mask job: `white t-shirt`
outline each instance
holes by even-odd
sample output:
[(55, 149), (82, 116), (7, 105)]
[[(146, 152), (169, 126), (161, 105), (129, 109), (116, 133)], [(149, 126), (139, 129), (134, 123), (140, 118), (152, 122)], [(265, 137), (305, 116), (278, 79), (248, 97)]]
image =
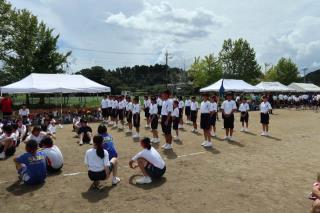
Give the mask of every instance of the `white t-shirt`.
[(120, 101), (118, 106), (120, 110), (121, 109), (124, 109), (126, 105), (125, 101), (123, 100), (121, 101)]
[(46, 135), (47, 134), (43, 132), (39, 132), (41, 133), (37, 136), (32, 135), (34, 134), (29, 135), (26, 139), (26, 141), (34, 140), (35, 141), (39, 144), (41, 141)]
[(171, 116), (175, 117), (179, 117), (179, 109), (177, 106), (173, 111), (171, 115)]
[(163, 159), (161, 157), (159, 153), (153, 147), (152, 146), (150, 150), (146, 149), (144, 149), (134, 156), (132, 159), (134, 161), (139, 160), (137, 159), (142, 158), (146, 160), (154, 166), (160, 169), (163, 169), (165, 167), (165, 163)]
[(158, 97), (157, 100), (157, 104), (158, 106), (162, 106), (162, 99)]
[(191, 105), (191, 100), (189, 99), (185, 101), (185, 105), (186, 107), (190, 107)]
[(218, 108), (218, 106), (216, 102), (211, 102), (210, 111), (211, 112), (217, 112)]
[(278, 100), (283, 100), (284, 98), (285, 97), (281, 94), (279, 94), (278, 98), (280, 99)]
[(184, 103), (181, 99), (181, 101), (179, 101), (179, 107), (178, 105), (179, 109), (182, 109), (184, 107)]
[(118, 109), (118, 101), (116, 100), (115, 99), (112, 103), (112, 109)]
[(107, 104), (107, 108), (112, 108), (112, 104), (113, 100), (108, 99)]
[(191, 102), (190, 107), (191, 111), (195, 111), (198, 110), (199, 106), (198, 102), (196, 100), (195, 102)]
[(133, 114), (140, 113), (140, 104), (133, 104), (132, 114), (133, 112)]
[(226, 100), (222, 103), (221, 108), (222, 109), (223, 109), (225, 114), (231, 114), (233, 110), (236, 110), (237, 108), (235, 101), (233, 100), (227, 101), (229, 100)]
[(151, 103), (149, 99), (145, 100), (144, 101), (144, 108), (150, 108)]
[(103, 109), (108, 108), (108, 102), (111, 100), (107, 99), (102, 99), (101, 104), (101, 108)]
[(24, 135), (27, 131), (27, 129), (25, 125), (20, 126), (22, 127), (18, 127), (18, 129), (17, 129), (20, 135)]
[(268, 101), (266, 102), (262, 102), (260, 105), (260, 112), (264, 113), (268, 113), (270, 109), (271, 110), (272, 109), (271, 105)]
[(168, 114), (173, 112), (173, 106), (172, 101), (168, 100), (164, 100), (162, 103), (161, 115), (167, 116)]
[(50, 148), (45, 148), (42, 150), (41, 150), (47, 157), (49, 162), (49, 166), (50, 164), (52, 168), (57, 169), (61, 168), (61, 167), (63, 164), (63, 158), (62, 154), (60, 150), (57, 146), (54, 145)]
[(132, 111), (133, 110), (133, 106), (132, 102), (128, 102), (130, 103), (127, 103), (126, 107), (126, 111)]
[(239, 107), (239, 111), (242, 112), (246, 112), (250, 110), (249, 105), (248, 103), (241, 103)]
[(102, 160), (96, 153), (96, 149), (94, 148), (90, 148), (92, 149), (87, 150), (85, 155), (85, 159), (84, 161), (85, 163), (88, 167), (89, 171), (96, 172), (100, 172), (106, 169), (104, 168), (110, 166), (109, 158), (109, 155), (107, 151), (105, 149), (104, 152), (105, 157)]
[(151, 106), (149, 112), (151, 115), (157, 114), (158, 112), (157, 104), (151, 104)]
[(20, 109), (19, 111), (19, 115), (22, 116), (28, 116), (30, 114), (29, 109), (25, 108), (27, 109)]
[(210, 113), (210, 109), (211, 105), (210, 101), (202, 101), (200, 105), (200, 113), (205, 114), (206, 113)]
[(51, 124), (49, 124), (47, 128), (47, 132), (52, 133), (50, 134), (55, 134), (56, 132), (56, 126)]

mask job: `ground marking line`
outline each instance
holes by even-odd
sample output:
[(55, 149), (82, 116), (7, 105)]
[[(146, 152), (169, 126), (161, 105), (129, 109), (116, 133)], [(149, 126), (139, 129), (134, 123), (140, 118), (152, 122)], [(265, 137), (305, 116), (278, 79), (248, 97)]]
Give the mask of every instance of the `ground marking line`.
[[(179, 158), (191, 156), (198, 155), (206, 153), (207, 152), (195, 152), (197, 153), (193, 153), (182, 155), (177, 156), (177, 158)], [(63, 177), (70, 176), (74, 176), (87, 173), (88, 172), (72, 172), (74, 173), (70, 173), (62, 174)], [(8, 183), (11, 181), (0, 181), (0, 184)], [(129, 168), (129, 166), (119, 166), (119, 168)], [(166, 158), (164, 159), (169, 159), (167, 158)]]

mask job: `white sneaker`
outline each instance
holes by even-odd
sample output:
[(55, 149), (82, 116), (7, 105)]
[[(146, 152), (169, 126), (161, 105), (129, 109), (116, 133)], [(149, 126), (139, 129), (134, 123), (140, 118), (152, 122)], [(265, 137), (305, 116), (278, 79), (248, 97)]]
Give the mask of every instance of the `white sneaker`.
[(269, 133), (267, 132), (265, 132), (265, 136), (269, 136)]
[(160, 139), (159, 138), (155, 138), (154, 142), (152, 143), (158, 144), (156, 143), (160, 143)]
[(212, 130), (211, 135), (212, 137), (216, 137), (215, 131), (214, 133)]
[(152, 179), (148, 176), (143, 176), (143, 177), (136, 180), (136, 184), (148, 184), (152, 182)]
[(6, 158), (5, 152), (1, 152), (3, 153), (0, 153), (0, 159), (2, 160)]
[(151, 138), (150, 141), (152, 143), (154, 143), (155, 139), (156, 138)]
[(166, 142), (165, 144), (160, 147), (165, 148), (167, 146)]
[(224, 140), (228, 140), (229, 138), (230, 137), (226, 136), (222, 139)]
[(91, 139), (90, 144), (91, 145), (93, 145), (93, 141)]
[(266, 136), (265, 132), (263, 132), (262, 131), (261, 136)]
[(179, 129), (183, 129), (183, 125), (179, 125), (178, 128)]
[(132, 130), (128, 129), (127, 131), (126, 129), (126, 133), (132, 133)]
[(132, 135), (132, 138), (136, 138), (137, 136), (136, 132), (135, 134)]
[(207, 143), (202, 146), (207, 147), (212, 147), (213, 145), (211, 141), (210, 142), (208, 141)]
[(111, 127), (113, 128), (117, 128), (117, 124), (115, 124)]
[(203, 146), (208, 143), (206, 142), (208, 141), (202, 141), (204, 142), (200, 145)]
[(180, 140), (178, 136), (174, 136), (173, 138), (175, 141), (179, 141)]
[(80, 141), (79, 144), (80, 146), (83, 145), (83, 141)]
[(118, 177), (113, 177), (112, 180), (112, 185), (116, 185), (120, 182), (120, 178)]
[(151, 127), (147, 124), (146, 123), (145, 128), (149, 128)]
[(171, 144), (167, 144), (164, 148), (165, 150), (169, 150), (172, 149), (172, 145)]
[(248, 128), (245, 128), (244, 131), (247, 132), (248, 132)]
[(245, 130), (246, 129), (242, 128), (241, 127), (240, 132), (244, 132)]
[(232, 136), (231, 135), (228, 139), (229, 141), (233, 141), (234, 140)]

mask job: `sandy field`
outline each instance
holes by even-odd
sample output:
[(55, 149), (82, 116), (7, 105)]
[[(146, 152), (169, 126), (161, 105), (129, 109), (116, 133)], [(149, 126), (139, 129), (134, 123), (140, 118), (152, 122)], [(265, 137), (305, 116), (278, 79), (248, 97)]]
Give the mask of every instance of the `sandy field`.
[[(318, 171), (320, 143), (320, 113), (309, 111), (283, 110), (275, 110), (276, 114), (271, 116), (271, 137), (260, 137), (259, 112), (250, 112), (250, 133), (240, 133), (239, 114), (236, 114), (236, 129), (235, 136), (236, 142), (230, 143), (220, 140), (224, 135), (221, 121), (217, 122), (218, 138), (213, 140), (215, 148), (207, 150), (200, 146), (203, 139), (202, 134), (197, 135), (190, 132), (192, 126), (185, 126), (185, 131), (181, 131), (182, 143), (174, 143), (174, 150), (166, 152), (157, 147), (161, 154), (166, 159), (167, 171), (164, 178), (149, 185), (141, 186), (135, 185), (135, 178), (140, 175), (140, 171), (128, 169), (128, 161), (134, 154), (140, 150), (139, 143), (133, 141), (131, 137), (117, 130), (108, 130), (113, 135), (120, 158), (119, 176), (121, 180), (118, 186), (112, 187), (111, 180), (106, 181), (100, 191), (93, 191), (89, 189), (91, 183), (87, 177), (86, 168), (83, 162), (84, 153), (91, 145), (78, 146), (70, 125), (58, 130), (56, 143), (62, 150), (65, 160), (63, 171), (58, 175), (48, 177), (44, 185), (33, 187), (16, 184), (17, 177), (12, 158), (0, 162), (0, 212), (167, 212), (232, 212), (301, 213), (310, 211), (311, 202), (307, 198)], [(150, 130), (142, 129), (142, 136), (151, 136)], [(25, 146), (19, 146), (18, 153), (23, 152)], [(99, 124), (91, 124), (95, 130)], [(165, 139), (161, 135), (162, 143)], [(142, 126), (146, 123), (143, 119)]]

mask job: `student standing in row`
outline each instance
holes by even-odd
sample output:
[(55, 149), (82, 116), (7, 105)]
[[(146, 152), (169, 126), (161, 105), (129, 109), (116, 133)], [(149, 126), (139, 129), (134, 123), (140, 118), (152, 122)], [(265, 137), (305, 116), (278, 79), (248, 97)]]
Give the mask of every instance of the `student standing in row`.
[(151, 103), (147, 95), (146, 97), (145, 95), (144, 100), (144, 106), (145, 118), (147, 122), (147, 125), (146, 123), (145, 128), (150, 128), (150, 114), (149, 110), (150, 112), (150, 107)]
[(193, 127), (192, 131), (193, 133), (197, 133), (198, 132), (197, 127), (197, 120), (198, 110), (199, 106), (197, 100), (196, 102), (196, 97), (192, 97), (191, 102), (190, 108), (191, 112), (190, 115), (191, 122), (192, 120)]
[(173, 120), (173, 130), (175, 130), (176, 135), (174, 136), (174, 140), (177, 141), (179, 141), (179, 121), (180, 123), (179, 114), (179, 103), (176, 99), (173, 103), (172, 122)]
[(248, 128), (249, 112), (248, 112), (250, 109), (249, 104), (247, 102), (247, 98), (243, 97), (245, 98), (242, 98), (242, 102), (239, 107), (239, 110), (241, 114), (240, 117), (240, 122), (242, 123), (242, 127), (240, 131), (243, 132), (248, 132)]
[(232, 100), (232, 94), (230, 93), (228, 94), (227, 95), (226, 100), (222, 103), (221, 107), (223, 115), (224, 121), (224, 126), (226, 133), (226, 137), (225, 135), (224, 140), (232, 140), (234, 125), (234, 113), (237, 109), (236, 104), (234, 100)]
[(187, 119), (186, 123), (189, 124), (193, 123), (191, 121), (191, 116), (190, 118), (191, 114), (191, 101), (189, 96), (186, 96), (185, 105), (185, 114), (187, 118)]
[(172, 119), (171, 115), (173, 111), (173, 105), (172, 101), (169, 100), (170, 92), (167, 90), (162, 93), (162, 105), (161, 118), (161, 122), (162, 130), (165, 135), (165, 137), (166, 143), (161, 147), (168, 150), (171, 149), (172, 149), (172, 136), (171, 132), (172, 124)]
[(262, 125), (262, 131), (261, 136), (268, 136), (269, 126), (269, 113), (270, 113), (272, 109), (271, 105), (268, 101), (268, 97), (266, 96), (262, 96), (263, 100), (260, 105), (260, 110), (261, 114), (260, 117), (260, 121)]
[(181, 96), (179, 98), (178, 96), (179, 106), (179, 124), (178, 128), (181, 129), (183, 129), (183, 125), (184, 123), (183, 118), (184, 106), (184, 102)]
[(124, 129), (124, 119), (125, 111), (126, 103), (124, 97), (125, 96), (121, 96), (119, 99), (118, 110), (118, 115), (120, 123), (118, 126), (119, 129), (122, 130)]
[(104, 97), (101, 101), (100, 108), (101, 106), (102, 115), (105, 122), (109, 121), (108, 120), (108, 111), (107, 113), (108, 107), (108, 102), (110, 101), (108, 97), (109, 96), (104, 96)]
[(157, 103), (158, 113), (158, 117), (160, 117), (161, 113), (162, 105), (162, 101), (161, 96), (160, 94), (157, 98)]
[(131, 137), (135, 138), (139, 138), (140, 137), (139, 133), (140, 125), (140, 109), (139, 98), (137, 97), (136, 96), (133, 100), (133, 108), (132, 112), (133, 116), (133, 126), (135, 127), (136, 131), (136, 133)]
[(200, 126), (202, 130), (203, 128), (204, 139), (205, 139), (203, 143), (201, 145), (205, 147), (212, 147), (211, 137), (210, 130), (210, 112), (212, 112), (210, 100), (209, 102), (209, 96), (208, 94), (204, 94), (203, 97), (203, 101), (201, 102), (200, 109), (201, 116), (200, 119)]
[(127, 103), (126, 108), (126, 117), (128, 125), (128, 131), (127, 129), (126, 133), (132, 133), (132, 121), (133, 113), (132, 115), (133, 108), (133, 104), (131, 100), (131, 98), (132, 97), (128, 96), (126, 98)]
[(150, 115), (150, 120), (151, 126), (153, 137), (151, 140), (152, 143), (159, 143), (160, 141), (158, 135), (158, 130), (157, 132), (158, 124), (158, 107), (157, 102), (155, 97), (153, 97), (151, 98)]
[(211, 97), (211, 103), (210, 120), (210, 133), (212, 137), (216, 137), (216, 121), (217, 113), (218, 109), (216, 96), (212, 96), (214, 97)]

